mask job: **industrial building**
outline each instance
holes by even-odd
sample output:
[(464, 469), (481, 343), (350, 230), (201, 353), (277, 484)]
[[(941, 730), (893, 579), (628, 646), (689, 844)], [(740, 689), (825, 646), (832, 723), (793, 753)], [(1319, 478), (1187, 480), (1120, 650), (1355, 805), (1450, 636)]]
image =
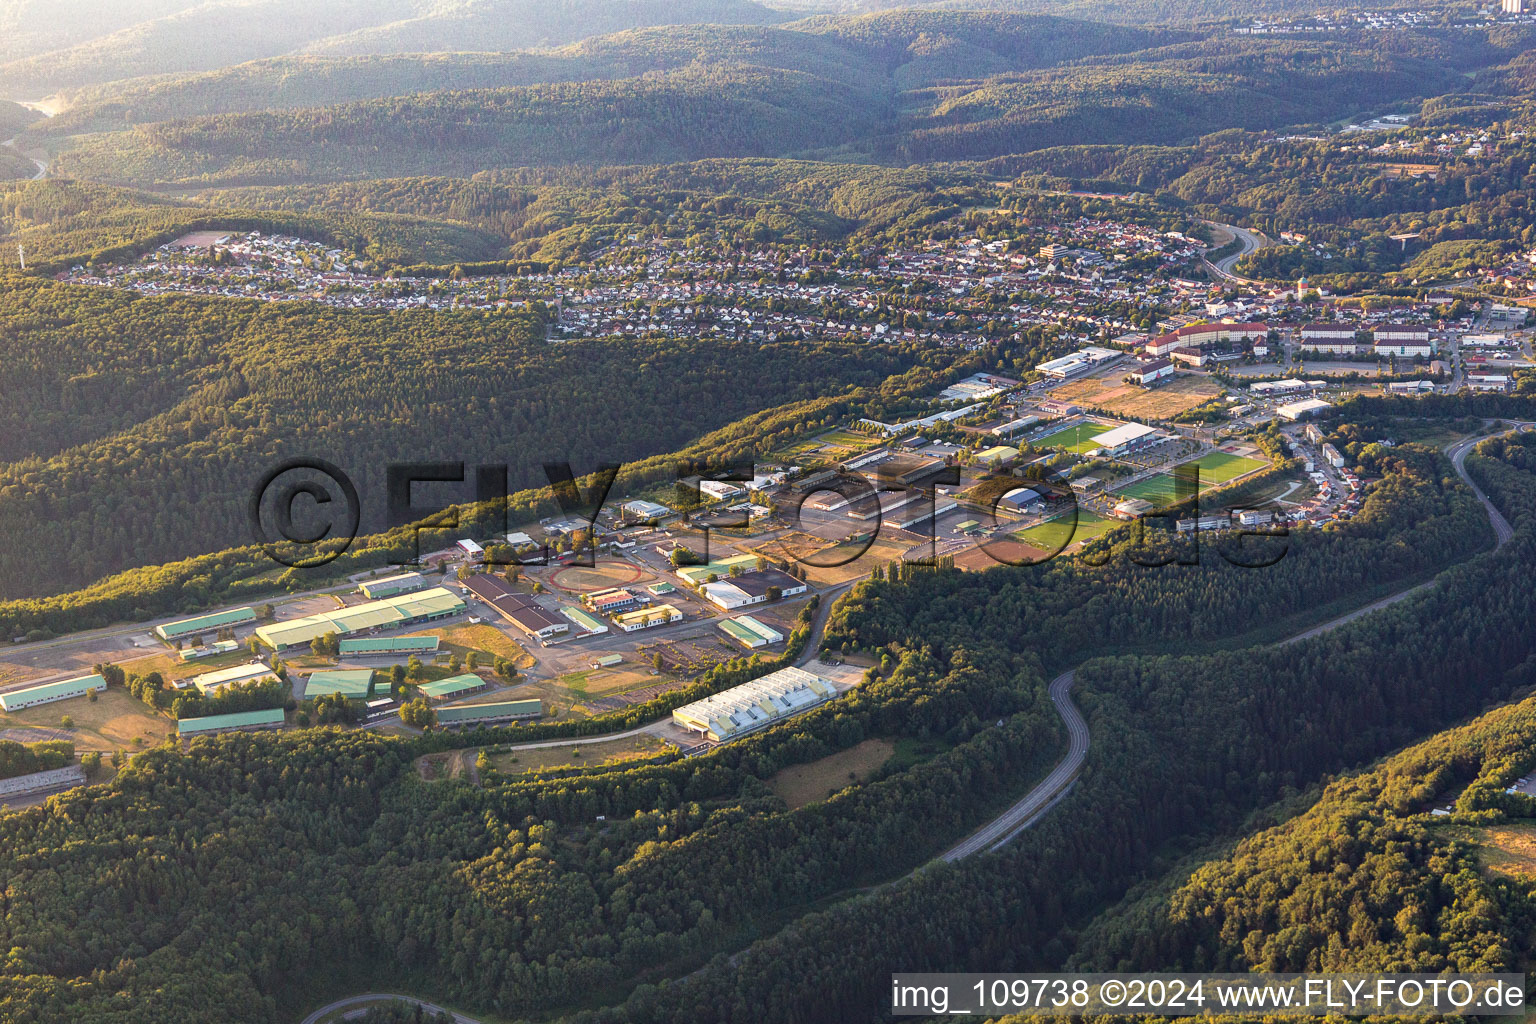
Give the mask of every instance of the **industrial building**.
[(1113, 429), (1094, 438), (1092, 443), (1098, 446), (1098, 451), (1104, 455), (1119, 456), (1146, 447), (1163, 439), (1164, 435), (1155, 428), (1141, 423), (1129, 423)]
[(680, 610), (670, 604), (661, 604), (622, 613), (614, 618), (615, 624), (626, 633), (669, 624), (683, 620), (683, 615)]
[(465, 538), (456, 542), (455, 549), (469, 561), (482, 561), (484, 557), (484, 548), (474, 540)]
[(621, 506), (621, 511), (627, 518), (642, 520), (662, 520), (675, 514), (674, 510), (664, 505), (644, 499), (638, 499), (627, 502)]
[(769, 568), (742, 574), (706, 584), (701, 588), (704, 597), (712, 603), (726, 610), (757, 604), (766, 603), (769, 599), (769, 591), (776, 588), (780, 597), (790, 597), (805, 593), (808, 588), (806, 583), (777, 569)]
[(783, 641), (783, 634), (753, 617), (744, 615), (734, 619), (724, 619), (717, 623), (717, 627), (728, 636), (750, 649), (756, 649)]
[(889, 524), (898, 529), (906, 530), (958, 508), (958, 502), (952, 499), (937, 499), (927, 500), (925, 495), (925, 500), (910, 502)]
[(379, 600), (425, 589), (428, 581), (419, 573), (408, 572), (376, 580), (366, 581), (358, 585), (358, 591), (371, 600)]
[(500, 577), (488, 574), (476, 574), (464, 582), (467, 589), (503, 617), (534, 638), (544, 641), (569, 633), (571, 623), (565, 618), (554, 614), (544, 608), (531, 596), (516, 592), (511, 585)]
[(201, 633), (211, 632), (256, 620), (255, 610), (249, 607), (243, 607), (209, 614), (165, 624), (155, 627), (155, 633), (163, 640), (169, 641)]
[(443, 587), (436, 588), (259, 627), (255, 632), (261, 642), (278, 651), (309, 644), (315, 639), (332, 632), (342, 637), (367, 630), (402, 627), (449, 617), (463, 612), (466, 606), (463, 600)]
[(342, 657), (404, 656), (434, 654), (440, 649), (440, 637), (434, 635), (430, 636), (368, 637), (343, 639), (339, 641), (339, 652)]
[(433, 682), (421, 684), (418, 689), (421, 695), (431, 701), (448, 701), (486, 689), (488, 685), (482, 677), (473, 673), (465, 673)]
[(1018, 512), (1029, 509), (1046, 501), (1046, 495), (1035, 489), (1026, 487), (1018, 487), (1007, 492), (998, 499), (998, 506)]
[(1019, 458), (1020, 454), (1019, 449), (1008, 446), (994, 446), (975, 453), (975, 460), (977, 464), (992, 470), (1003, 468)]
[(1094, 346), (1088, 346), (1074, 353), (1038, 364), (1036, 370), (1046, 377), (1057, 380), (1066, 380), (1084, 375), (1100, 367), (1110, 365), (1124, 357), (1124, 353), (1117, 350)]
[(308, 677), (304, 694), (307, 699), (332, 694), (339, 694), (349, 699), (367, 699), (372, 681), (373, 671), (369, 669), (359, 670), (331, 670), (314, 672)]
[(99, 673), (64, 680), (41, 684), (0, 694), (0, 709), (11, 712), (31, 707), (84, 696), (93, 691), (105, 691), (107, 683)]
[(278, 679), (276, 675), (268, 665), (259, 661), (194, 676), (190, 681), (203, 695), (210, 695), (227, 686)]
[(239, 649), (239, 643), (234, 640), (224, 640), (199, 646), (184, 648), (178, 653), (181, 661), (185, 662), (232, 653)]
[(177, 735), (206, 735), (212, 732), (249, 731), (253, 729), (283, 729), (283, 708), (271, 708), (266, 711), (243, 711), (227, 715), (204, 715), (200, 718), (185, 718), (177, 723)]
[(724, 742), (764, 728), (815, 707), (833, 698), (837, 691), (831, 682), (802, 669), (791, 666), (677, 709), (673, 713), (673, 721), (683, 729), (699, 733), (716, 742)]
[(561, 606), (560, 613), (568, 620), (586, 633), (591, 634), (601, 634), (608, 632), (608, 626), (600, 620), (581, 609), (570, 606)]
[(1030, 429), (1042, 422), (1041, 417), (1031, 415), (1009, 421), (991, 429), (990, 433), (997, 437), (1004, 438), (1013, 437)]
[(1117, 519), (1134, 520), (1154, 509), (1153, 504), (1145, 499), (1135, 498), (1127, 498), (1117, 502), (1110, 514)]
[(0, 799), (23, 797), (68, 789), (83, 784), (87, 781), (83, 768), (78, 763), (64, 767), (0, 779)]
[(178, 722), (178, 736), (203, 735), (226, 731), (247, 731), (265, 729), (279, 729), (284, 725), (285, 714), (282, 708), (183, 719)]
[(1311, 398), (1281, 406), (1276, 411), (1279, 416), (1289, 421), (1297, 421), (1331, 408), (1331, 404), (1321, 399)]
[(463, 727), (524, 719), (534, 719), (542, 716), (542, 702), (538, 698), (512, 701), (437, 708), (436, 713), (438, 726)]

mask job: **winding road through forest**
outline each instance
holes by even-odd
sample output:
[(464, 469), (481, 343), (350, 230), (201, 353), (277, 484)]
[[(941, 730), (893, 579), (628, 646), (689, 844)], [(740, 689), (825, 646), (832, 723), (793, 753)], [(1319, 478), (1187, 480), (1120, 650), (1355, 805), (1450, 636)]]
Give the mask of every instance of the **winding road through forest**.
[[(1070, 697), (1076, 668), (1058, 675), (1049, 685), (1049, 696), (1069, 733), (1069, 750), (1048, 776), (1019, 800), (935, 860), (949, 863), (1000, 849), (1041, 818), (1070, 792), (1086, 761), (1090, 737), (1087, 722)], [(1465, 457), (1484, 436), (1459, 441), (1445, 449), (1456, 472), (1486, 510), (1495, 536), (1495, 550), (1508, 542), (1514, 531), (1507, 520), (1465, 470)], [(384, 993), (368, 993), (349, 997), (326, 1005), (306, 1016), (300, 1024), (318, 1024), (332, 1015), (393, 999), (437, 1013), (452, 1012), (409, 996)], [(1398, 602), (1435, 584), (1433, 580), (1415, 585), (1277, 642), (1290, 644), (1326, 633), (1374, 611)], [(834, 599), (851, 588), (855, 580), (824, 593), (801, 664), (807, 664), (815, 657)], [(453, 1013), (453, 1024), (483, 1024), (475, 1018)], [(603, 737), (583, 738), (582, 742), (616, 738), (611, 734)], [(1529, 430), (1533, 425), (1521, 423), (1515, 430)], [(572, 740), (560, 740), (557, 744), (570, 744)]]

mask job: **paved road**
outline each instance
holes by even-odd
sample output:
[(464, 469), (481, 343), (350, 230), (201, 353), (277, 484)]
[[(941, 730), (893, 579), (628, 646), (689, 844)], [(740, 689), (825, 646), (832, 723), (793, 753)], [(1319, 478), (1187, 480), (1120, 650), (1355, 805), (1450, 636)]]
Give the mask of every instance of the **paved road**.
[(1247, 254), (1260, 248), (1266, 247), (1271, 244), (1266, 236), (1238, 226), (1208, 222), (1213, 226), (1229, 231), (1241, 243), (1241, 247), (1236, 253), (1210, 263), (1220, 275), (1231, 280), (1244, 283), (1259, 283), (1235, 273), (1234, 267), (1237, 261)]
[(1086, 721), (1070, 699), (1069, 692), (1075, 680), (1075, 668), (1060, 675), (1049, 686), (1050, 697), (1068, 730), (1070, 738), (1069, 752), (1047, 777), (1028, 794), (997, 817), (942, 855), (940, 860), (952, 862), (1004, 845), (1035, 821), (1063, 795), (1075, 781), (1086, 759), (1089, 743), (1089, 731)]

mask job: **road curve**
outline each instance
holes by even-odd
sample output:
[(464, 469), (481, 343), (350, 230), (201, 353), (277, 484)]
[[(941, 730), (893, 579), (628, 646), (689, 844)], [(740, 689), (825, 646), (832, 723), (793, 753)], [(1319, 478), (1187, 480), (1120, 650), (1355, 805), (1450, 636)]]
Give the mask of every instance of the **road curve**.
[(1259, 283), (1235, 273), (1235, 263), (1244, 256), (1260, 248), (1267, 247), (1270, 243), (1266, 236), (1235, 225), (1206, 222), (1231, 233), (1242, 247), (1235, 253), (1216, 261), (1206, 261), (1220, 276), (1241, 283)]
[(1085, 719), (1070, 698), (1069, 692), (1075, 680), (1075, 669), (1060, 674), (1049, 686), (1050, 697), (1068, 730), (1070, 740), (1069, 751), (1046, 778), (1028, 794), (997, 817), (943, 854), (940, 859), (946, 862), (953, 862), (1005, 844), (1030, 825), (1064, 795), (1075, 781), (1086, 759), (1089, 743), (1089, 730)]
[(414, 1006), (419, 1006), (429, 1013), (449, 1014), (454, 1024), (483, 1024), (478, 1019), (459, 1014), (436, 1005), (410, 996), (386, 993), (365, 993), (335, 1001), (314, 1011), (302, 1020), (302, 1024), (316, 1024), (330, 1014), (353, 1009), (361, 1009), (371, 1004), (398, 1001)]

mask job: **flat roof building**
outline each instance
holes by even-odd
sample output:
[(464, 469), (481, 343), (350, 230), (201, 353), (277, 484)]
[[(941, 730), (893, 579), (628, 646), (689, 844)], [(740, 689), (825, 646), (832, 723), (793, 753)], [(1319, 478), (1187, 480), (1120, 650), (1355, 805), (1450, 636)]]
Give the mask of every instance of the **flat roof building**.
[(463, 612), (466, 606), (463, 600), (443, 587), (430, 589), (300, 618), (258, 627), (256, 636), (275, 651), (308, 644), (317, 638), (333, 632), (341, 636), (369, 629), (394, 628), (445, 618)]
[(1281, 406), (1276, 411), (1279, 416), (1290, 421), (1296, 421), (1332, 408), (1331, 404), (1321, 399), (1311, 398)]
[(542, 717), (542, 700), (534, 699), (464, 705), (436, 709), (437, 724), (451, 727), (486, 724), (497, 722)]
[(427, 585), (427, 579), (419, 573), (409, 572), (375, 580), (365, 581), (358, 586), (359, 592), (373, 601), (425, 589)]
[(581, 609), (570, 606), (562, 606), (560, 613), (567, 619), (585, 632), (591, 634), (600, 634), (608, 632), (608, 626), (594, 616)]
[(700, 733), (717, 742), (724, 742), (767, 727), (824, 703), (837, 694), (832, 682), (799, 668), (791, 667), (779, 670), (757, 679), (676, 709), (673, 713), (673, 721), (684, 729)]
[(7, 712), (17, 711), (25, 708), (83, 696), (94, 690), (100, 692), (106, 689), (106, 681), (100, 674), (93, 674), (59, 681), (41, 684), (0, 694), (0, 708)]
[(333, 694), (339, 694), (346, 698), (362, 700), (368, 697), (374, 671), (368, 669), (358, 670), (331, 670), (313, 672), (306, 681), (305, 697), (310, 698)]
[(343, 639), (339, 641), (339, 653), (343, 656), (359, 657), (434, 654), (440, 649), (440, 637), (430, 636), (366, 637)]
[(418, 689), (423, 696), (433, 701), (446, 701), (485, 689), (487, 685), (486, 681), (477, 674), (465, 673), (433, 682), (421, 684)]
[(191, 681), (203, 694), (208, 695), (216, 692), (226, 686), (276, 679), (277, 677), (271, 668), (263, 662), (253, 662), (248, 664), (235, 666), (224, 669), (195, 676)]
[(157, 626), (154, 631), (162, 640), (172, 640), (256, 620), (255, 610), (247, 606), (213, 613)]
[(202, 735), (235, 730), (247, 731), (252, 730), (282, 728), (285, 717), (283, 708), (271, 709), (185, 719), (178, 721), (178, 736)]
[(660, 604), (623, 613), (614, 618), (615, 623), (623, 632), (633, 632), (648, 628), (670, 624), (683, 619), (683, 613), (671, 604)]
[(783, 640), (783, 634), (751, 616), (744, 615), (734, 619), (724, 619), (717, 623), (717, 628), (749, 649), (757, 649)]
[(1128, 423), (1093, 438), (1092, 443), (1098, 446), (1100, 450), (1111, 455), (1120, 455), (1145, 446), (1164, 437), (1156, 428), (1141, 423)]

